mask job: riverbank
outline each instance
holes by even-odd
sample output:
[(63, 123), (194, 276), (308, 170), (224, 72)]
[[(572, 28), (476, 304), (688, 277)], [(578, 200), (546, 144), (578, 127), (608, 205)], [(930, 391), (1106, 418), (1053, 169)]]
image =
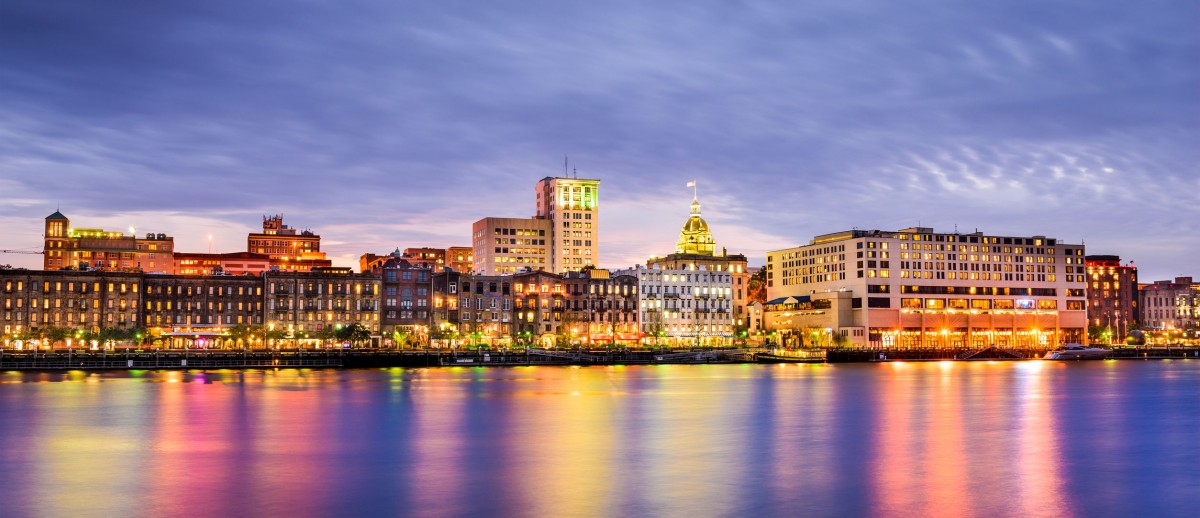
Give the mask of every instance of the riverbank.
[[(519, 349), (492, 351), (401, 350), (171, 350), (89, 351), (0, 351), (0, 370), (15, 371), (38, 370), (179, 369), (340, 368), (423, 367), (453, 366), (598, 365), (762, 363), (856, 363), (902, 361), (928, 361), (1029, 360), (1043, 358), (1045, 350), (925, 348), (877, 350), (840, 349), (820, 350), (788, 350), (753, 348), (720, 350), (565, 350)], [(1109, 359), (1123, 360), (1178, 359), (1200, 359), (1200, 347), (1114, 348)]]
[(585, 365), (754, 363), (759, 349), (703, 350), (625, 350), (569, 351), (530, 349), (489, 351), (398, 350), (170, 350), (97, 351), (0, 351), (0, 370), (20, 371), (27, 370), (175, 369), (346, 368), (464, 366)]
[[(198, 350), (60, 351), (0, 351), (0, 370), (205, 369), (422, 367), (459, 366), (595, 365), (762, 363), (855, 363), (905, 361), (1006, 361), (1041, 359), (1046, 350), (922, 348), (875, 350), (845, 349), (815, 350), (792, 350), (745, 348), (721, 350), (563, 350), (521, 349), (490, 351), (402, 350)], [(1200, 359), (1200, 347), (1114, 348), (1109, 359)]]

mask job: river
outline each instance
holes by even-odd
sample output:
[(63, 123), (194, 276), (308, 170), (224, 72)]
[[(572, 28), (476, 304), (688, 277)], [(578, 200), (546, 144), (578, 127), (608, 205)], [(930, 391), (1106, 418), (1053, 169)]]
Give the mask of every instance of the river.
[(0, 514), (7, 516), (690, 516), (1193, 516), (1200, 503), (1200, 360), (1175, 361), (1025, 362), (951, 362), (818, 365), (717, 365), (321, 370), (0, 373)]

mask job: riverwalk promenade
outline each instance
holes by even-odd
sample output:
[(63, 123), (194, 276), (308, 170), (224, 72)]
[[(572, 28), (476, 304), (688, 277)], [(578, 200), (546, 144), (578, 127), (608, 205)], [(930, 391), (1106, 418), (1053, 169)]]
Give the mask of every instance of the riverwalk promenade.
[[(358, 368), (401, 367), (459, 367), (549, 365), (688, 364), (739, 363), (850, 363), (904, 361), (981, 361), (1029, 360), (1044, 357), (1045, 349), (996, 349), (919, 348), (874, 350), (852, 349), (813, 349), (809, 350), (754, 348), (717, 349), (672, 349), (650, 350), (624, 349), (595, 350), (575, 349), (564, 350), (515, 348), (499, 350), (445, 350), (347, 349), (237, 350), (183, 349), (96, 351), (63, 350), (45, 351), (0, 351), (0, 371), (40, 370), (177, 369)], [(1165, 347), (1114, 347), (1108, 358), (1118, 360), (1200, 359), (1200, 346)]]

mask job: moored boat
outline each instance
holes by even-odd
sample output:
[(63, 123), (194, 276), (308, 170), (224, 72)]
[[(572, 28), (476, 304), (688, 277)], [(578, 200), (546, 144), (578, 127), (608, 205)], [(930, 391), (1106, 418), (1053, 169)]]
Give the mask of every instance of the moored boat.
[(1047, 352), (1043, 359), (1060, 360), (1095, 360), (1107, 358), (1110, 354), (1111, 350), (1105, 348), (1089, 347), (1079, 344), (1066, 344), (1060, 348)]

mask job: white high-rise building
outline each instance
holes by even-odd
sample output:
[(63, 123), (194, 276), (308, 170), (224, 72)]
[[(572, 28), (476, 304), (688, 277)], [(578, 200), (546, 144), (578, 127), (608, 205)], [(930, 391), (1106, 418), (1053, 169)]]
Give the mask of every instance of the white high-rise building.
[(854, 230), (817, 236), (807, 245), (767, 253), (767, 302), (764, 306), (764, 326), (781, 334), (788, 343), (798, 345), (850, 345), (874, 347), (1043, 347), (1086, 340), (1086, 268), (1083, 245), (1065, 244), (1045, 236), (1012, 237), (936, 232), (922, 227), (894, 231)]
[(551, 224), (550, 251), (550, 270), (557, 274), (579, 271), (588, 266), (595, 266), (599, 259), (598, 194), (600, 180), (556, 177), (546, 177), (539, 181), (536, 187), (537, 209), (536, 218), (549, 220)]

